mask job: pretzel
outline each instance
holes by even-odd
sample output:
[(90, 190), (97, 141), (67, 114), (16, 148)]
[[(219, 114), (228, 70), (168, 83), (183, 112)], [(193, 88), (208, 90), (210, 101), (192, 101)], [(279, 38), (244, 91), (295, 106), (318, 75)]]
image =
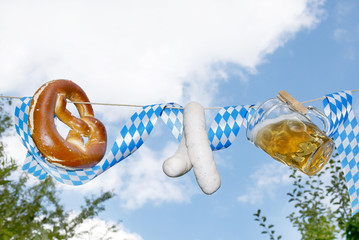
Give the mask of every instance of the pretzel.
[[(94, 112), (90, 104), (74, 103), (79, 113), (80, 118), (73, 116), (70, 111), (66, 109), (67, 99), (74, 102), (90, 102), (84, 91), (77, 85), (71, 81), (61, 79), (51, 81), (46, 83), (39, 88), (34, 95), (30, 106), (29, 115), (29, 123), (30, 133), (38, 149), (48, 162), (67, 169), (88, 168), (97, 164), (105, 154), (107, 142), (107, 135), (105, 127), (99, 120), (94, 117)], [(57, 130), (54, 121), (54, 114), (65, 124), (71, 128), (65, 140)], [(86, 143), (83, 137), (89, 138)]]

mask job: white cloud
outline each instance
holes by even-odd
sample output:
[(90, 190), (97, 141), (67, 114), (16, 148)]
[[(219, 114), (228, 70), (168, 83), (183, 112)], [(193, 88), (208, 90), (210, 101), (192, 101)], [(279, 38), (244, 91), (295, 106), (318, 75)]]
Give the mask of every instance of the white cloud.
[(25, 158), (27, 150), (26, 149), (22, 144), (20, 138), (16, 135), (12, 134), (14, 135), (8, 135), (3, 137), (1, 140), (2, 141), (5, 143), (5, 147), (6, 155), (14, 159), (18, 165), (22, 166), (23, 161)]
[[(175, 179), (168, 178), (162, 171), (162, 164), (165, 159), (174, 153), (174, 151), (168, 155), (159, 154), (145, 147), (138, 152), (138, 156), (130, 160), (132, 163), (127, 165), (127, 179), (123, 188), (119, 190), (121, 194), (121, 198), (125, 199), (124, 206), (131, 209), (140, 207), (149, 201), (151, 201), (156, 204), (172, 201), (175, 202), (188, 202), (190, 198), (196, 191), (196, 187), (187, 176), (182, 176), (181, 178)], [(167, 148), (172, 149), (176, 150), (176, 148)], [(168, 150), (164, 152), (169, 152)]]
[(351, 60), (355, 60), (356, 58), (356, 52), (355, 48), (351, 47), (348, 47), (345, 51), (344, 56), (346, 59)]
[(344, 18), (350, 15), (356, 7), (358, 3), (355, 1), (350, 0), (348, 1), (339, 1), (336, 3), (335, 10), (336, 17), (339, 22), (341, 22), (345, 19)]
[(350, 32), (349, 34), (348, 30), (341, 28), (337, 28), (337, 30), (336, 28), (334, 32), (333, 36), (334, 34), (334, 39), (339, 42), (348, 41), (349, 41), (351, 37), (350, 36)]
[[(131, 232), (125, 228), (123, 224), (119, 224), (111, 221), (105, 221), (98, 218), (94, 218), (92, 219), (88, 219), (76, 229), (76, 236), (70, 239), (73, 240), (95, 240), (104, 239), (127, 240), (141, 240), (143, 239), (139, 234)], [(118, 231), (114, 232), (108, 232), (107, 229), (114, 225)]]
[[(149, 1), (118, 1), (108, 0), (100, 1), (86, 0), (70, 1), (13, 0), (0, 2), (0, 93), (24, 96), (30, 96), (46, 81), (59, 78), (71, 79), (80, 85), (87, 93), (91, 100), (96, 101), (137, 104), (149, 104), (161, 102), (177, 102), (184, 105), (190, 100), (195, 100), (206, 106), (213, 100), (220, 81), (228, 81), (228, 74), (224, 66), (213, 68), (213, 64), (231, 62), (242, 67), (237, 73), (244, 82), (250, 81), (248, 75), (256, 72), (256, 67), (265, 61), (265, 57), (284, 44), (300, 30), (314, 27), (319, 22), (323, 0), (263, 0), (241, 1), (228, 0), (218, 1), (192, 1), (186, 0), (174, 2), (161, 0)], [(145, 146), (132, 157), (117, 165), (96, 179), (76, 190), (88, 192), (99, 187), (120, 192), (120, 203), (127, 208), (138, 208), (149, 202), (161, 203), (169, 201), (186, 202), (198, 189), (189, 176), (185, 176), (179, 179), (169, 179), (162, 172), (161, 165), (164, 159), (173, 153), (174, 143), (164, 147), (165, 151), (154, 151)], [(133, 110), (98, 107), (95, 112), (102, 114), (106, 124), (112, 123)], [(10, 155), (23, 160), (22, 153), (16, 149), (24, 149), (18, 141), (15, 145), (9, 140)]]
[[(147, 104), (165, 101), (174, 101), (183, 104), (190, 99), (199, 101), (205, 105), (211, 101), (216, 90), (215, 78), (224, 73), (220, 68), (216, 73), (211, 66), (217, 62), (233, 62), (252, 72), (263, 61), (266, 55), (271, 53), (283, 44), (297, 32), (304, 28), (311, 28), (318, 22), (323, 0), (275, 0), (235, 1), (231, 0), (219, 1), (166, 1), (162, 0), (148, 1), (47, 1), (36, 0), (32, 1), (15, 0), (0, 2), (0, 64), (1, 92), (25, 95), (31, 95), (44, 82), (52, 79), (67, 78), (76, 82), (85, 89), (91, 100), (100, 101), (139, 104)], [(117, 111), (110, 112), (107, 108), (98, 110), (106, 115), (107, 120), (112, 121), (122, 114)]]
[(246, 193), (238, 197), (237, 200), (241, 202), (246, 203), (255, 204), (262, 203), (264, 199), (268, 197), (272, 199), (275, 197), (276, 191), (278, 188), (291, 184), (289, 176), (291, 172), (288, 167), (280, 164), (280, 163), (275, 162), (268, 164), (263, 165), (256, 171), (250, 175), (250, 183), (247, 184), (247, 188)]
[(64, 189), (68, 191), (73, 191), (85, 193), (93, 193), (101, 189), (108, 191), (114, 190), (121, 206), (127, 209), (136, 209), (141, 207), (148, 202), (157, 205), (167, 202), (179, 202), (177, 203), (189, 202), (192, 195), (199, 192), (198, 188), (188, 174), (177, 179), (173, 178), (168, 178), (162, 171), (162, 164), (165, 159), (173, 154), (178, 146), (173, 143), (169, 143), (162, 151), (155, 151), (143, 145), (140, 150), (133, 155), (108, 170), (98, 177), (82, 186), (74, 188), (75, 187), (64, 185), (60, 185)]
[[(168, 142), (161, 150), (155, 151), (144, 145), (136, 152), (126, 159), (111, 168), (93, 180), (81, 186), (76, 187), (59, 183), (58, 186), (61, 190), (85, 194), (92, 194), (101, 190), (106, 191), (114, 191), (119, 199), (119, 204), (128, 209), (134, 209), (142, 207), (145, 203), (153, 203), (156, 205), (166, 202), (179, 202), (177, 203), (189, 202), (192, 195), (200, 192), (197, 185), (190, 176), (191, 172), (187, 175), (180, 178), (168, 178), (162, 171), (162, 164), (164, 160), (172, 155), (177, 148), (177, 142)], [(22, 144), (20, 138), (15, 133), (15, 129), (11, 128), (9, 132), (1, 139), (5, 144), (5, 150), (8, 156), (12, 157), (21, 168), (26, 155), (26, 149)], [(30, 183), (36, 183), (37, 179), (30, 176)], [(23, 171), (20, 170), (12, 177), (17, 178)]]

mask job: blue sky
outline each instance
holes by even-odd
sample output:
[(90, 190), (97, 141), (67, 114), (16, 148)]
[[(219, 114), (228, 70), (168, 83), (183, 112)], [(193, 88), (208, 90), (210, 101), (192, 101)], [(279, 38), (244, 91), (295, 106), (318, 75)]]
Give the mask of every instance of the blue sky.
[[(166, 102), (176, 102), (183, 105), (192, 100), (198, 101), (208, 108), (234, 105), (257, 104), (275, 96), (280, 90), (284, 89), (301, 101), (317, 98), (329, 93), (359, 88), (359, 20), (358, 16), (359, 4), (354, 0), (324, 1), (320, 0), (264, 1), (197, 1), (165, 2), (159, 1), (140, 1), (129, 3), (110, 1), (61, 1), (34, 1), (30, 4), (25, 1), (0, 2), (0, 92), (5, 95), (31, 96), (41, 84), (52, 79), (65, 78), (75, 81), (85, 90), (92, 101), (117, 103), (146, 104)], [(153, 132), (143, 146), (134, 154), (86, 185), (78, 187), (60, 185), (62, 201), (67, 209), (77, 211), (82, 202), (83, 197), (98, 194), (103, 190), (113, 190), (118, 195), (106, 204), (106, 210), (92, 223), (101, 224), (120, 221), (121, 230), (115, 239), (182, 239), (196, 240), (207, 239), (236, 239), (251, 240), (264, 239), (260, 233), (261, 229), (253, 219), (253, 215), (259, 207), (285, 239), (301, 239), (285, 217), (293, 210), (285, 193), (290, 191), (289, 169), (272, 159), (247, 141), (243, 127), (232, 147), (213, 153), (222, 181), (221, 188), (214, 194), (209, 196), (202, 193), (197, 185), (192, 171), (179, 178), (168, 178), (161, 170), (162, 162), (174, 153), (178, 144), (164, 125), (159, 121)], [(104, 122), (109, 133), (109, 146), (111, 146), (123, 124), (136, 109), (95, 106), (95, 114)], [(7, 136), (8, 153), (21, 165), (25, 152), (17, 137)], [(217, 111), (209, 109), (206, 113), (208, 127)], [(358, 93), (353, 93), (355, 114), (359, 115)], [(322, 110), (320, 101), (313, 104)]]

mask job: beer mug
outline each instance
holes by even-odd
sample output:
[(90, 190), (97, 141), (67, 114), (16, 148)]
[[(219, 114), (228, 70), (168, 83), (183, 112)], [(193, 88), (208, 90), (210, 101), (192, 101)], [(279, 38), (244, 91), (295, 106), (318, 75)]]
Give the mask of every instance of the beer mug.
[(324, 166), (331, 156), (334, 148), (334, 143), (326, 134), (329, 128), (329, 120), (323, 113), (314, 107), (308, 107), (308, 113), (318, 118), (323, 125), (323, 131), (309, 119), (309, 117), (294, 110), (287, 104), (275, 98), (268, 100), (258, 107), (248, 122), (247, 133), (248, 140), (277, 160), (310, 176), (319, 172)]

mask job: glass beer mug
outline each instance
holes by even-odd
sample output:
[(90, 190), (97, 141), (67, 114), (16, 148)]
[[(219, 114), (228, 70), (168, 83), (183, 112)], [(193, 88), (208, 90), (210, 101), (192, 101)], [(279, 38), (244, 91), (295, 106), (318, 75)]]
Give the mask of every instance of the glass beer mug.
[(318, 118), (323, 124), (323, 131), (309, 119), (309, 117), (294, 110), (287, 104), (278, 99), (274, 98), (268, 100), (258, 107), (248, 122), (247, 133), (248, 140), (277, 160), (310, 176), (315, 174), (322, 169), (331, 156), (334, 148), (334, 143), (326, 134), (329, 128), (329, 121), (323, 113), (314, 107), (307, 107), (309, 111), (308, 113)]

